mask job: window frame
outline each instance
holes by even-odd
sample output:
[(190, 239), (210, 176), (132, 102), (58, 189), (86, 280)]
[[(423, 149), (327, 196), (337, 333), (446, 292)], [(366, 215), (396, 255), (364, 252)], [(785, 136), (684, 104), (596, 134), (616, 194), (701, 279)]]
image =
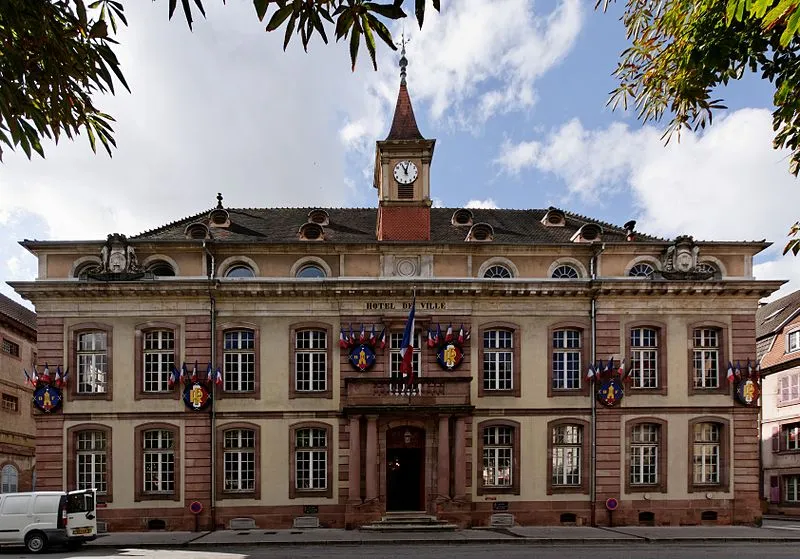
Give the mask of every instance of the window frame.
[(172, 331), (174, 340), (173, 354), (174, 358), (174, 366), (180, 370), (182, 365), (181, 352), (182, 347), (181, 328), (179, 324), (157, 321), (149, 321), (135, 326), (134, 339), (134, 365), (135, 387), (134, 400), (149, 399), (171, 399), (175, 397), (174, 390), (169, 390), (154, 392), (144, 391), (144, 338), (146, 334), (155, 331)]
[[(652, 417), (638, 417), (625, 422), (625, 494), (642, 493), (668, 493), (668, 422), (660, 418)], [(656, 464), (657, 470), (657, 482), (653, 484), (634, 484), (631, 480), (631, 463), (633, 442), (632, 438), (633, 428), (643, 425), (656, 425), (658, 429), (657, 456)]]
[[(260, 378), (261, 374), (260, 359), (260, 330), (257, 324), (248, 322), (227, 322), (217, 326), (216, 332), (217, 338), (216, 342), (217, 348), (216, 354), (220, 363), (220, 368), (223, 375), (223, 384), (222, 389), (217, 390), (215, 394), (216, 400), (241, 398), (259, 400), (261, 399), (261, 387)], [(225, 366), (225, 352), (224, 347), (225, 339), (225, 333), (231, 331), (239, 331), (242, 330), (253, 330), (254, 342), (254, 387), (252, 391), (226, 391), (224, 388), (224, 380), (226, 375)]]
[[(333, 399), (333, 354), (332, 347), (334, 343), (332, 336), (333, 328), (331, 324), (320, 322), (303, 322), (290, 325), (289, 332), (289, 399), (302, 398), (312, 398)], [(306, 391), (298, 390), (296, 385), (297, 365), (297, 358), (296, 337), (299, 332), (313, 330), (324, 331), (326, 339), (326, 349), (317, 351), (326, 353), (326, 365), (325, 378), (326, 386), (325, 390), (315, 391)]]
[[(783, 407), (800, 403), (800, 371), (792, 371), (778, 376), (777, 381), (777, 391), (778, 389), (776, 407)], [(786, 380), (786, 385), (788, 397), (783, 400), (783, 390), (782, 385)], [(792, 384), (796, 385), (797, 389), (796, 391), (797, 397), (793, 398), (791, 397), (792, 391)], [(793, 378), (796, 382), (792, 383)]]
[[(3, 413), (20, 414), (21, 412), (20, 401), (17, 395), (6, 392), (2, 392), (0, 395), (0, 411), (5, 412)], [(13, 405), (7, 406), (5, 402), (8, 402)]]
[[(85, 322), (71, 325), (68, 330), (70, 370), (75, 372), (70, 374), (71, 380), (67, 385), (70, 400), (113, 400), (113, 386), (114, 382), (113, 369), (113, 325), (96, 322)], [(106, 391), (90, 393), (78, 391), (79, 380), (77, 343), (80, 335), (92, 332), (105, 332), (106, 338), (107, 369), (106, 374)]]
[[(589, 440), (591, 435), (588, 422), (577, 418), (562, 418), (547, 422), (547, 439), (546, 468), (547, 476), (546, 481), (547, 495), (562, 494), (589, 494), (590, 462), (590, 453)], [(553, 432), (555, 428), (569, 425), (581, 427), (580, 463), (581, 471), (579, 485), (553, 485), (553, 454), (556, 446), (553, 442)]]
[[(290, 425), (289, 430), (289, 455), (290, 459), (289, 470), (289, 499), (304, 498), (322, 498), (329, 499), (333, 498), (333, 445), (337, 442), (333, 440), (333, 425), (323, 422), (305, 421)], [(296, 484), (297, 475), (296, 438), (297, 432), (305, 429), (321, 429), (325, 431), (326, 437), (326, 487), (324, 490), (320, 489), (297, 489)]]
[[(800, 351), (800, 329), (793, 329), (785, 334), (785, 354), (789, 354), (794, 353)], [(792, 346), (792, 337), (796, 336), (798, 344), (793, 350)]]
[[(215, 458), (218, 465), (216, 469), (216, 500), (254, 499), (259, 500), (261, 497), (261, 427), (257, 424), (246, 422), (231, 422), (216, 426), (217, 432)], [(225, 474), (224, 462), (225, 442), (225, 433), (234, 430), (250, 430), (254, 432), (254, 491), (227, 491), (224, 486)]]
[[(800, 453), (800, 421), (787, 421), (789, 422), (779, 424), (779, 448), (778, 453), (795, 454)], [(796, 430), (795, 447), (790, 449), (789, 445), (790, 439), (789, 434), (792, 430)]]
[(106, 447), (105, 451), (106, 455), (106, 484), (107, 490), (105, 494), (98, 493), (98, 503), (108, 503), (113, 502), (113, 431), (111, 426), (94, 423), (84, 423), (69, 427), (66, 432), (67, 444), (66, 475), (67, 487), (73, 488), (77, 488), (77, 441), (80, 434), (84, 432), (97, 431), (105, 433)]
[[(478, 397), (521, 397), (520, 334), (520, 325), (508, 322), (494, 321), (496, 322), (488, 322), (480, 325), (478, 336), (478, 365), (479, 369), (478, 390)], [(493, 390), (484, 388), (484, 371), (483, 367), (485, 350), (484, 345), (484, 336), (486, 332), (493, 330), (504, 330), (511, 331), (512, 339), (512, 346), (511, 350), (512, 358), (512, 389)]]
[[(550, 279), (567, 280), (571, 280), (580, 279), (581, 277), (580, 271), (576, 267), (571, 264), (565, 263), (561, 263), (553, 269), (553, 270), (550, 274)], [(568, 269), (572, 271), (575, 275), (562, 275), (556, 278), (556, 272), (564, 269)]]
[[(688, 425), (688, 469), (687, 473), (688, 479), (687, 489), (689, 493), (709, 491), (721, 491), (725, 492), (729, 491), (730, 477), (731, 450), (730, 439), (730, 421), (724, 418), (715, 416), (703, 416), (690, 419)], [(700, 484), (694, 482), (694, 426), (703, 423), (717, 424), (719, 431), (719, 454), (720, 458), (719, 469), (719, 483)]]
[[(0, 464), (0, 494), (9, 493), (14, 493), (19, 492), (20, 488), (20, 470), (19, 466), (15, 462), (7, 461)], [(3, 491), (2, 487), (4, 483), (4, 476), (7, 468), (10, 468), (14, 470), (14, 474), (15, 482), (14, 489), (9, 491)]]
[(652, 388), (635, 388), (631, 379), (629, 383), (630, 391), (625, 395), (646, 394), (668, 395), (667, 352), (667, 327), (665, 323), (643, 317), (625, 324), (624, 354), (626, 358), (626, 374), (630, 374), (633, 358), (633, 351), (639, 347), (647, 347), (642, 345), (635, 348), (632, 344), (632, 331), (636, 329), (646, 329), (655, 330), (656, 334), (656, 378), (657, 386)]
[[(134, 430), (134, 438), (136, 446), (135, 461), (135, 469), (134, 502), (149, 501), (181, 501), (181, 477), (182, 469), (181, 462), (180, 427), (174, 424), (159, 422), (139, 424)], [(173, 463), (174, 491), (167, 493), (149, 493), (144, 491), (144, 433), (155, 430), (168, 431), (172, 433), (173, 439)]]
[[(687, 354), (688, 394), (691, 396), (696, 395), (719, 394), (731, 394), (731, 389), (726, 379), (727, 364), (730, 359), (729, 342), (729, 329), (728, 325), (722, 322), (707, 320), (693, 322), (687, 325), (687, 344), (688, 356)], [(714, 388), (699, 388), (694, 386), (694, 331), (697, 329), (716, 329), (718, 332), (719, 344), (718, 369), (718, 385)]]
[[(547, 397), (574, 396), (588, 396), (590, 392), (591, 382), (587, 382), (585, 377), (590, 359), (590, 343), (587, 343), (587, 334), (590, 330), (590, 325), (588, 321), (571, 321), (563, 321), (552, 324), (548, 328), (547, 347), (548, 379), (547, 384), (548, 390)], [(556, 332), (563, 330), (575, 330), (579, 331), (581, 339), (580, 358), (580, 362), (578, 370), (578, 375), (580, 387), (576, 389), (556, 388), (553, 387), (553, 355), (555, 348), (553, 348), (553, 337)]]
[[(800, 506), (800, 472), (797, 473), (791, 472), (783, 473), (779, 476), (780, 496), (780, 504), (789, 507), (796, 507)], [(787, 500), (787, 488), (788, 484), (791, 479), (796, 479), (798, 487), (796, 490), (797, 492), (797, 500)]]
[[(489, 419), (478, 423), (474, 433), (474, 438), (477, 448), (477, 453), (474, 460), (476, 467), (477, 484), (476, 489), (477, 495), (520, 495), (520, 472), (521, 436), (520, 432), (521, 424), (516, 421), (505, 419)], [(506, 427), (512, 429), (512, 483), (508, 486), (489, 486), (484, 483), (483, 472), (484, 430), (496, 427)]]
[[(658, 271), (658, 269), (655, 265), (648, 261), (640, 261), (635, 263), (627, 270), (626, 275), (628, 277), (636, 279), (643, 279), (641, 280), (653, 279), (655, 275)], [(640, 273), (634, 274), (634, 269), (645, 267), (644, 266), (650, 267), (651, 271), (649, 274), (645, 275), (639, 274)]]
[[(11, 337), (3, 334), (2, 339), (2, 348), (0, 348), (0, 354), (8, 358), (14, 359), (20, 361), (22, 357), (22, 347), (20, 343)], [(6, 344), (8, 344), (9, 348), (16, 348), (16, 353), (12, 351), (8, 351), (8, 352), (4, 350)]]

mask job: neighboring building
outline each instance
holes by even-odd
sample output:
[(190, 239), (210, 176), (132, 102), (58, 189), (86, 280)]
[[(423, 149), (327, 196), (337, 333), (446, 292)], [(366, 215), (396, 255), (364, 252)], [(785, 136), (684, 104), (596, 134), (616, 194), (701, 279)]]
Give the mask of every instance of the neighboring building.
[(34, 484), (35, 456), (35, 422), (32, 412), (30, 387), (25, 387), (23, 369), (31, 371), (36, 359), (36, 314), (0, 293), (0, 336), (2, 344), (0, 351), (0, 493), (31, 490)]
[[(521, 524), (606, 524), (606, 499), (619, 499), (614, 522), (633, 524), (751, 523), (760, 518), (757, 409), (737, 402), (725, 377), (726, 361), (755, 359), (755, 315), (759, 299), (775, 291), (781, 282), (754, 280), (751, 259), (769, 243), (665, 240), (557, 209), (503, 210), (431, 207), (430, 169), (435, 143), (419, 133), (403, 77), (390, 133), (376, 148), (377, 208), (224, 208), (221, 195), (217, 207), (130, 238), (112, 235), (105, 241), (23, 241), (39, 261), (39, 279), (12, 286), (36, 305), (39, 318), (39, 363), (60, 364), (72, 370), (61, 410), (36, 414), (40, 488), (97, 487), (105, 504), (100, 517), (112, 529), (193, 529), (192, 501), (201, 502), (200, 527), (228, 526), (233, 518), (251, 518), (258, 527), (288, 527), (299, 516), (315, 516), (325, 526), (346, 527), (376, 520), (387, 510), (423, 510), (463, 525), (487, 525), (495, 511), (508, 512)], [(202, 381), (208, 361), (221, 367), (216, 404), (208, 408), (203, 385), (186, 392), (169, 386), (172, 365), (198, 363)], [(625, 359), (631, 373), (622, 399), (618, 380), (586, 381), (589, 362)], [(412, 383), (401, 379), (403, 336), (413, 299), (416, 309)], [(386, 329), (386, 345), (341, 349), (338, 341), (353, 328), (358, 339), (363, 327), (366, 341)], [(464, 332), (464, 343), (427, 345), (439, 326)], [(598, 403), (593, 393), (601, 388), (608, 406)]]
[(761, 455), (763, 471), (763, 495), (768, 504), (768, 512), (775, 514), (800, 515), (800, 290), (758, 308), (757, 316), (757, 346), (763, 380), (761, 441)]

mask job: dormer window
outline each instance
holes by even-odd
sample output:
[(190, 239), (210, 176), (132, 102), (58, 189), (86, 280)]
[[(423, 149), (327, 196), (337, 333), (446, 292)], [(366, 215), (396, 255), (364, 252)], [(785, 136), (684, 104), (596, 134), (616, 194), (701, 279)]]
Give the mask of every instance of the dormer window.
[(589, 243), (599, 241), (601, 238), (603, 230), (599, 225), (592, 223), (587, 223), (580, 227), (576, 233), (569, 239), (573, 242), (587, 242)]
[(208, 228), (205, 224), (199, 222), (195, 222), (188, 225), (185, 230), (185, 234), (187, 238), (202, 240), (210, 238), (210, 232)]
[(467, 241), (488, 242), (492, 242), (494, 234), (493, 229), (488, 223), (478, 223), (472, 226), (465, 240)]
[(299, 236), (301, 240), (310, 241), (320, 241), (324, 240), (324, 232), (323, 228), (319, 225), (315, 223), (306, 223), (300, 227), (299, 232)]
[(473, 213), (468, 209), (457, 209), (453, 214), (451, 219), (451, 223), (456, 226), (473, 226)]
[(214, 227), (226, 228), (230, 226), (229, 213), (224, 209), (218, 208), (213, 210), (209, 214), (209, 226)]
[(329, 216), (328, 212), (322, 209), (314, 209), (309, 212), (308, 217), (308, 222), (316, 224), (323, 227), (329, 225)]
[(566, 217), (564, 212), (558, 209), (551, 206), (545, 214), (541, 221), (545, 226), (554, 227), (563, 227), (566, 222)]

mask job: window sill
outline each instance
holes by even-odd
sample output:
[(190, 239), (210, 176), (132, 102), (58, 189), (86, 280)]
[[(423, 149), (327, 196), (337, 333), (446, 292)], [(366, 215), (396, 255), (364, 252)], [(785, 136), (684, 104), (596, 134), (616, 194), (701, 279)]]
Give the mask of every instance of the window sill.
[(332, 498), (332, 490), (328, 489), (318, 489), (314, 490), (308, 489), (295, 489), (292, 498), (313, 498), (328, 499)]
[(478, 495), (520, 495), (520, 489), (513, 486), (482, 486), (478, 488)]
[(589, 492), (587, 488), (582, 485), (549, 485), (547, 489), (547, 495), (568, 494), (588, 494)]
[(321, 399), (333, 399), (332, 390), (325, 390), (323, 391), (294, 391), (290, 392), (289, 397), (291, 399), (314, 398)]

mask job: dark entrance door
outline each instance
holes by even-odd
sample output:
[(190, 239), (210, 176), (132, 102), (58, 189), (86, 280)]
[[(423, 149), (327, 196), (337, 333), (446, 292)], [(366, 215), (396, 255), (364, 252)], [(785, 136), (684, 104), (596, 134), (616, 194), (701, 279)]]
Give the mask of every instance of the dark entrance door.
[(421, 499), (422, 473), (423, 464), (422, 449), (410, 448), (400, 448), (387, 450), (387, 510), (394, 511), (419, 511), (423, 510)]
[(426, 509), (425, 502), (424, 472), (425, 468), (425, 430), (407, 425), (387, 430), (386, 440), (387, 444), (386, 459), (386, 506), (388, 511), (422, 511)]

